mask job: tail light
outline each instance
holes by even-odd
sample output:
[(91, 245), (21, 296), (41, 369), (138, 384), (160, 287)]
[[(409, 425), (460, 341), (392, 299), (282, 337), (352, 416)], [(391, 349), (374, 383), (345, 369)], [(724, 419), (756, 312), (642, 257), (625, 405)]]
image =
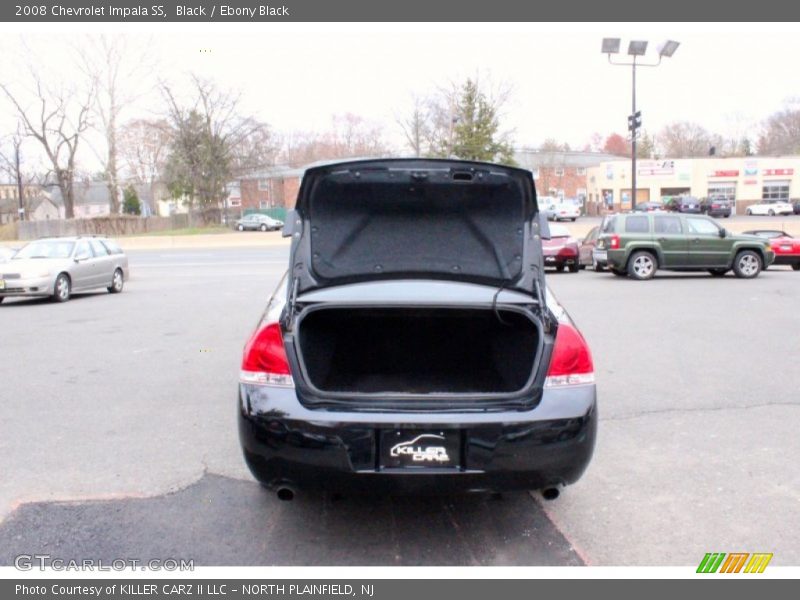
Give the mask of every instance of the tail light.
[(273, 322), (260, 327), (251, 337), (245, 345), (240, 374), (240, 382), (245, 383), (263, 385), (290, 386), (294, 385), (284, 347), (282, 333), (279, 323)]
[(609, 244), (610, 249), (619, 249), (620, 247), (620, 237), (615, 234), (610, 237), (610, 246)]
[(593, 363), (590, 350), (585, 340), (578, 330), (570, 322), (561, 322), (558, 328), (549, 367), (545, 381), (545, 387), (557, 387), (573, 385), (581, 385), (594, 383), (594, 374)]

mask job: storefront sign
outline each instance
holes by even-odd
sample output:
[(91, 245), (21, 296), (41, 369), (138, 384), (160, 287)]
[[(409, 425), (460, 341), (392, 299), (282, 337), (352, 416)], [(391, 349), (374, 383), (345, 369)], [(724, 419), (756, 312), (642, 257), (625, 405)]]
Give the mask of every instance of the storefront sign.
[(756, 176), (758, 173), (758, 162), (755, 160), (746, 160), (744, 163), (744, 176)]
[(716, 170), (708, 173), (708, 177), (738, 177), (740, 171), (736, 170)]
[(744, 181), (744, 185), (757, 185), (758, 181), (754, 179), (749, 179)]
[(675, 168), (675, 161), (671, 160), (665, 160), (661, 161), (639, 161), (637, 171), (639, 175), (643, 176), (666, 175), (670, 175), (674, 174)]
[(781, 169), (763, 169), (763, 176), (790, 176), (794, 174), (794, 168), (783, 168)]

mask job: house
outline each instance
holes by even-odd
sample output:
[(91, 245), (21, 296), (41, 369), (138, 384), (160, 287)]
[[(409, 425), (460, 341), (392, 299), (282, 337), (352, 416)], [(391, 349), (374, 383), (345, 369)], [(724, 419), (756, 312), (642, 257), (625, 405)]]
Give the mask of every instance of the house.
[(34, 221), (57, 219), (62, 219), (64, 216), (64, 209), (63, 205), (59, 205), (47, 195), (43, 195), (30, 201), (26, 214), (26, 219)]
[[(23, 208), (25, 212), (25, 220), (45, 220), (51, 218), (63, 218), (63, 206), (51, 199), (49, 192), (37, 184), (28, 184), (23, 186)], [(16, 183), (0, 183), (0, 224), (18, 220), (19, 212), (18, 187)]]
[[(73, 185), (74, 207), (73, 205), (74, 218), (89, 218), (101, 216), (106, 216), (110, 214), (110, 195), (107, 186), (105, 182), (87, 181), (83, 182), (77, 181)], [(63, 205), (63, 200), (60, 188), (54, 185), (50, 187), (50, 197), (57, 203)]]
[(276, 166), (268, 169), (250, 173), (241, 177), (229, 186), (228, 207), (238, 212), (243, 212), (248, 209), (294, 208), (300, 184), (305, 168), (294, 168), (286, 166)]

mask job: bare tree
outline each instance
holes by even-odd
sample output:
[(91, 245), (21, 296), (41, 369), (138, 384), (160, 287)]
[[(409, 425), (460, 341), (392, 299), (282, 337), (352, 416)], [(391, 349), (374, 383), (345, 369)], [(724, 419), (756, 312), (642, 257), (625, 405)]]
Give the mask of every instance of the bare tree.
[(10, 85), (0, 83), (0, 88), (18, 116), (25, 136), (35, 138), (42, 147), (50, 163), (53, 176), (63, 198), (66, 218), (74, 218), (74, 194), (73, 187), (76, 164), (76, 155), (86, 132), (91, 124), (90, 118), (95, 89), (95, 81), (90, 79), (83, 90), (68, 84), (47, 84), (41, 71), (29, 68), (33, 91), (33, 101), (27, 102), (24, 94), (18, 91), (13, 91)]
[(180, 101), (172, 87), (164, 82), (160, 86), (167, 105), (168, 120), (171, 130), (170, 154), (166, 167), (166, 180), (173, 194), (187, 199), (190, 206), (197, 202), (204, 209), (215, 207), (224, 202), (227, 196), (226, 185), (233, 176), (240, 174), (239, 170), (250, 168), (252, 164), (252, 157), (242, 157), (241, 152), (242, 148), (252, 147), (252, 139), (266, 139), (269, 134), (268, 125), (252, 117), (240, 115), (240, 94), (236, 91), (220, 89), (211, 81), (192, 75), (193, 97), (186, 105)]
[(401, 127), (407, 143), (412, 152), (413, 156), (420, 157), (429, 153), (428, 142), (431, 136), (428, 101), (415, 96), (411, 114), (407, 117), (400, 117), (396, 118), (397, 124)]
[(781, 155), (800, 154), (800, 109), (789, 107), (777, 112), (768, 117), (763, 126), (758, 141), (758, 153), (766, 155)]
[(670, 123), (662, 129), (658, 136), (658, 143), (662, 149), (664, 156), (672, 158), (685, 158), (707, 156), (712, 148), (719, 144), (719, 136), (714, 135), (698, 124), (686, 121)]
[(316, 161), (361, 157), (370, 157), (392, 155), (391, 148), (384, 138), (382, 127), (356, 115), (348, 113), (333, 116), (331, 129), (323, 132), (295, 132), (286, 136), (280, 157), (282, 162), (290, 165), (299, 166)]
[(99, 120), (98, 127), (102, 133), (106, 144), (103, 152), (97, 152), (104, 165), (105, 177), (109, 193), (111, 214), (118, 214), (120, 210), (120, 194), (119, 173), (118, 126), (121, 113), (148, 85), (143, 83), (153, 69), (153, 61), (146, 46), (131, 49), (129, 38), (125, 36), (112, 36), (101, 35), (88, 37), (76, 48), (79, 59), (79, 64), (86, 77), (96, 81), (97, 92), (92, 108)]
[(8, 143), (7, 150), (4, 146), (0, 146), (0, 171), (5, 172), (16, 185), (17, 189), (18, 209), (18, 216), (19, 220), (25, 220), (26, 210), (27, 207), (24, 205), (26, 178), (23, 173), (22, 160), (22, 145), (25, 136), (19, 123), (16, 131), (8, 136)]
[(168, 155), (169, 146), (172, 140), (170, 125), (165, 119), (154, 120), (150, 119), (135, 119), (124, 124), (120, 127), (117, 140), (119, 154), (121, 161), (121, 170), (128, 173), (137, 183), (147, 186), (150, 192), (150, 206), (151, 212), (155, 212), (155, 186), (163, 177)]

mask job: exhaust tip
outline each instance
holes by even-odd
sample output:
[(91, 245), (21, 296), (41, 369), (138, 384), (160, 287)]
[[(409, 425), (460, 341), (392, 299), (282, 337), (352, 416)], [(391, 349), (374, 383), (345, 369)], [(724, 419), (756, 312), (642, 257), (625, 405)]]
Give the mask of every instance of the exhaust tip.
[(559, 489), (555, 487), (549, 487), (551, 488), (546, 488), (541, 491), (542, 496), (545, 500), (549, 501), (553, 501), (559, 497), (560, 493)]
[(295, 491), (290, 487), (284, 486), (278, 488), (276, 493), (279, 500), (288, 502), (293, 500), (295, 496)]

